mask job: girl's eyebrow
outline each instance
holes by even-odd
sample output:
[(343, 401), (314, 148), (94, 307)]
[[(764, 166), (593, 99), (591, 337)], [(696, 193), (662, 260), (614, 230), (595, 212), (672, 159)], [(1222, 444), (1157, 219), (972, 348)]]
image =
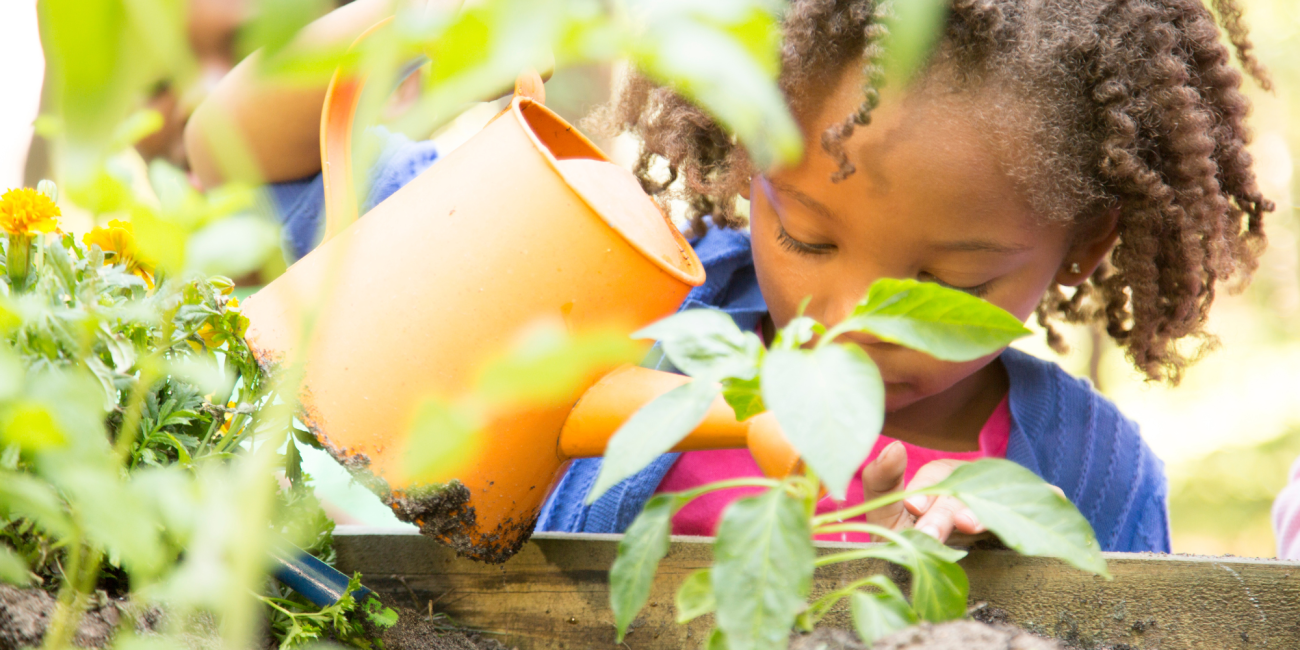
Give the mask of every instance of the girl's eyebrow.
[(838, 219), (836, 214), (826, 206), (812, 197), (791, 186), (775, 181), (771, 181), (765, 176), (760, 176), (761, 182), (767, 187), (769, 199), (773, 198), (770, 193), (772, 188), (790, 196), (823, 218), (834, 221)]
[(975, 239), (967, 239), (940, 243), (935, 247), (941, 250), (951, 252), (986, 252), (1006, 254), (1020, 253), (1029, 250), (1031, 246), (1015, 244), (1006, 244), (989, 240)]

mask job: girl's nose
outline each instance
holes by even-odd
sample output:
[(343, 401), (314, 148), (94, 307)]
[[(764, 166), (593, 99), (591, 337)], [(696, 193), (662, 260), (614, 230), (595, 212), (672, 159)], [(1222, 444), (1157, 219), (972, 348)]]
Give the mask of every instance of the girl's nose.
[[(829, 329), (852, 316), (858, 304), (866, 294), (866, 290), (855, 287), (845, 287), (828, 296), (822, 305), (821, 314), (808, 314), (822, 323)], [(844, 337), (859, 345), (869, 345), (881, 342), (879, 338), (867, 333), (851, 333)]]

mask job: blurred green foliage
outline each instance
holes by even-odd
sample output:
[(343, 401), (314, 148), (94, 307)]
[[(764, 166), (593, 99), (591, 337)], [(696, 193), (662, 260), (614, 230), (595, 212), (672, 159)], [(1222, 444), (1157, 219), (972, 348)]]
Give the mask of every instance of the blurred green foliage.
[[(1300, 425), (1277, 438), (1256, 446), (1225, 448), (1180, 467), (1170, 486), (1170, 512), (1172, 528), (1183, 538), (1195, 537), (1218, 541), (1219, 547), (1205, 549), (1237, 555), (1270, 557), (1275, 553), (1274, 539), (1271, 533), (1271, 510), (1275, 496), (1287, 484), (1289, 469), (1300, 454)], [(1208, 542), (1200, 542), (1205, 548)]]

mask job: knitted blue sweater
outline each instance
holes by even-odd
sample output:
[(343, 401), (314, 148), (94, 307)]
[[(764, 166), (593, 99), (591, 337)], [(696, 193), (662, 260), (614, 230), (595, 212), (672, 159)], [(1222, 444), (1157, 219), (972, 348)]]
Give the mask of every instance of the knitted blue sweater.
[[(1163, 464), (1139, 437), (1138, 428), (1084, 380), (1073, 377), (1054, 364), (1009, 348), (1000, 357), (1010, 379), (1009, 404), (1013, 421), (1006, 456), (1063, 490), (1093, 526), (1103, 550), (1168, 552), (1170, 547)], [(599, 471), (601, 459), (576, 459), (545, 503), (536, 531), (615, 533), (625, 531), (679, 455), (665, 454), (639, 473), (618, 484), (589, 507), (583, 503)], [(713, 229), (692, 243), (707, 272), (706, 283), (690, 292), (681, 308), (715, 308), (728, 313), (743, 331), (752, 331), (767, 310), (756, 280), (748, 233)], [(323, 193), (318, 176), (271, 187), (283, 223), (287, 253), (294, 260), (315, 247), (322, 222)], [(434, 163), (438, 155), (429, 142), (414, 143), (400, 136), (380, 132), (387, 145), (373, 173), (369, 205), (375, 205)], [(653, 365), (671, 370), (660, 354)]]

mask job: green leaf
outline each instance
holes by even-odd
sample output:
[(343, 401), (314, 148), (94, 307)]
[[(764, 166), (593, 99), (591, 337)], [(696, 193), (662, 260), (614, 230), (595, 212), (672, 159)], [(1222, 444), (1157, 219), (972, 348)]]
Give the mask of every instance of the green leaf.
[(884, 592), (870, 593), (859, 591), (850, 595), (850, 604), (855, 630), (865, 644), (873, 644), (882, 637), (918, 622), (917, 616), (905, 599), (898, 595)]
[(610, 600), (617, 628), (617, 642), (621, 643), (628, 627), (647, 601), (659, 562), (668, 553), (671, 529), (671, 518), (675, 509), (676, 499), (673, 495), (657, 495), (650, 499), (619, 542), (617, 557), (610, 570)]
[(965, 551), (948, 547), (915, 529), (905, 529), (888, 543), (858, 551), (861, 555), (883, 559), (905, 568), (912, 574), (911, 595), (913, 610), (924, 620), (936, 622), (944, 621), (959, 617), (965, 612), (969, 588), (967, 576), (956, 562), (967, 555)]
[(314, 20), (328, 12), (334, 6), (327, 0), (260, 0), (256, 17), (240, 30), (238, 47), (241, 57), (261, 48), (265, 49), (264, 56), (272, 56), (284, 48), (301, 29)]
[(850, 480), (870, 453), (884, 422), (884, 386), (877, 367), (859, 347), (832, 344), (812, 350), (773, 350), (767, 354), (761, 372), (763, 401), (776, 417), (790, 443), (822, 480), (833, 497), (843, 500)]
[(719, 386), (712, 381), (694, 380), (661, 395), (640, 409), (610, 438), (598, 477), (586, 501), (591, 504), (613, 486), (644, 468), (687, 436), (704, 418), (710, 406), (719, 393)]
[(720, 629), (715, 627), (711, 630), (707, 639), (704, 645), (704, 650), (730, 650), (724, 632)]
[(884, 40), (885, 52), (883, 63), (887, 86), (902, 86), (911, 81), (926, 63), (943, 33), (949, 5), (948, 0), (905, 0), (891, 2), (892, 14), (886, 21), (889, 31)]
[(727, 403), (732, 407), (737, 421), (743, 421), (767, 410), (761, 395), (761, 381), (758, 377), (747, 380), (732, 378), (722, 380), (722, 394)]
[(75, 532), (75, 527), (65, 511), (63, 503), (53, 488), (47, 483), (28, 474), (12, 472), (0, 473), (0, 513), (9, 513), (5, 516), (16, 516), (28, 519), (53, 536), (65, 539), (71, 537)]
[(963, 551), (947, 547), (933, 538), (914, 529), (907, 529), (900, 533), (909, 544), (910, 564), (905, 564), (912, 574), (911, 593), (913, 610), (924, 620), (935, 622), (951, 620), (961, 617), (966, 611), (969, 589), (968, 578), (964, 571), (956, 562), (967, 554)]
[(696, 378), (718, 381), (728, 377), (751, 379), (756, 376), (763, 349), (761, 340), (753, 332), (742, 332), (728, 314), (710, 309), (694, 309), (681, 312), (653, 324), (633, 334), (633, 338), (657, 339), (673, 365), (684, 373)]
[(14, 551), (0, 542), (0, 581), (21, 587), (27, 586), (30, 582), (31, 576), (26, 562)]
[(476, 413), (460, 405), (447, 402), (434, 398), (426, 398), (418, 407), (407, 442), (404, 457), (404, 468), (411, 478), (418, 481), (427, 480), (446, 480), (447, 476), (452, 476), (477, 449), (478, 439), (477, 433), (483, 425)]
[(40, 402), (23, 400), (12, 404), (5, 410), (0, 428), (0, 442), (18, 444), (22, 449), (32, 451), (66, 446), (68, 442), (67, 438), (56, 422), (49, 408)]
[(676, 623), (684, 624), (700, 616), (715, 611), (717, 603), (713, 593), (711, 579), (711, 571), (706, 569), (696, 571), (689, 575), (679, 588), (675, 597), (675, 603), (677, 612)]
[(679, 0), (638, 4), (649, 11), (632, 15), (631, 21), (642, 28), (632, 30), (624, 40), (628, 57), (651, 77), (670, 86), (705, 109), (742, 142), (758, 166), (765, 169), (780, 163), (794, 163), (802, 153), (802, 137), (775, 82), (780, 42), (778, 20), (773, 3), (753, 2), (699, 3)]
[(811, 528), (802, 501), (790, 496), (781, 488), (774, 488), (761, 495), (738, 500), (724, 511), (715, 546), (715, 564), (712, 570), (712, 585), (717, 603), (716, 622), (727, 636), (727, 646), (733, 650), (784, 650), (796, 616), (804, 606), (812, 583), (815, 553), (811, 539)]
[(598, 330), (571, 335), (560, 322), (544, 322), (528, 329), (505, 354), (487, 364), (478, 378), (478, 392), (485, 398), (496, 403), (547, 405), (562, 399), (572, 400), (574, 392), (596, 375), (622, 364), (634, 363), (642, 353), (643, 347), (618, 330)]
[(952, 493), (969, 507), (986, 527), (1011, 548), (1026, 555), (1058, 558), (1079, 569), (1109, 578), (1106, 564), (1091, 526), (1072, 503), (1055, 491), (1031, 471), (1011, 461), (1000, 459), (986, 459), (960, 466), (946, 479), (932, 489)]
[[(775, 350), (793, 350), (801, 347), (813, 339), (814, 335), (824, 333), (824, 327), (812, 318), (800, 315), (794, 318), (778, 331), (771, 347)], [(803, 304), (800, 309), (802, 313)]]
[(1016, 317), (986, 301), (961, 291), (929, 282), (885, 278), (873, 283), (865, 298), (844, 322), (834, 327), (832, 331), (862, 331), (947, 361), (966, 361), (993, 354), (1013, 341), (1031, 333)]

